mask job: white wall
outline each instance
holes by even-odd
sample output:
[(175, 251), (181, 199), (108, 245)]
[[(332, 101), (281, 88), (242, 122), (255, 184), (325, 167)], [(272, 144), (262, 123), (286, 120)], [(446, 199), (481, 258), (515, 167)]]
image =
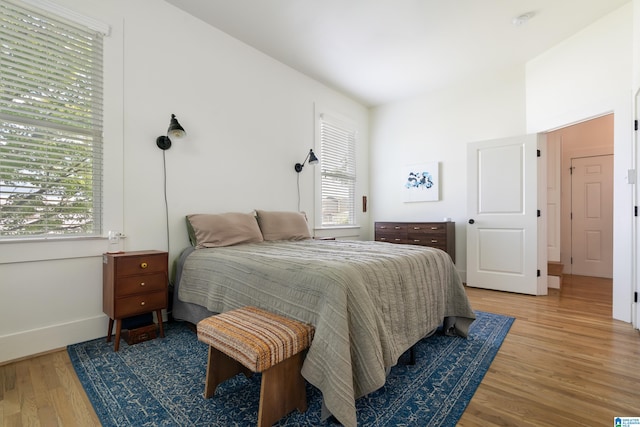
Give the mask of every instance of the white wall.
[[(456, 265), (464, 279), (466, 267), (466, 144), (473, 141), (546, 131), (609, 112), (615, 112), (614, 210), (615, 214), (614, 243), (614, 318), (630, 321), (631, 267), (632, 188), (626, 181), (627, 169), (632, 168), (631, 143), (631, 108), (633, 19), (632, 6), (630, 2), (527, 64), (526, 69), (505, 71), (504, 75), (480, 78), (473, 82), (377, 108), (372, 111), (371, 144), (371, 201), (374, 221), (440, 220), (451, 216), (456, 223)], [(441, 162), (441, 200), (437, 202), (403, 203), (401, 199), (401, 179), (399, 170), (402, 165), (436, 160)]]
[[(162, 151), (155, 146), (155, 139), (166, 132), (171, 113), (175, 113), (187, 132), (186, 138), (173, 141), (173, 147), (165, 152), (167, 167), (171, 261), (188, 245), (184, 217), (188, 213), (265, 210), (297, 210), (297, 200), (295, 163), (302, 161), (314, 143), (314, 104), (318, 103), (351, 118), (358, 128), (359, 185), (363, 194), (368, 187), (368, 109), (363, 106), (245, 45), (164, 2), (149, 0), (136, 1), (56, 0), (59, 4), (112, 25), (112, 33), (105, 41), (106, 96), (105, 127), (105, 230), (117, 230), (126, 233), (124, 250), (167, 249), (163, 190)], [(107, 319), (102, 312), (102, 253), (108, 248), (105, 239), (78, 241), (0, 243), (0, 362), (106, 335)], [(305, 168), (300, 177), (302, 194), (301, 208), (313, 218), (314, 171)], [(365, 214), (359, 218), (366, 227), (370, 220)]]
[[(467, 178), (466, 147), (469, 142), (519, 135), (525, 133), (525, 76), (523, 67), (505, 71), (501, 74), (485, 77), (434, 93), (376, 108), (372, 111), (371, 140), (371, 201), (373, 221), (440, 221), (449, 216), (456, 224), (456, 266), (464, 277), (466, 273), (466, 253), (467, 197), (466, 182)], [(438, 160), (440, 164), (440, 201), (404, 203), (402, 199), (403, 177), (401, 173), (402, 166)]]
[(626, 172), (634, 167), (632, 144), (632, 116), (633, 34), (633, 3), (628, 3), (527, 64), (527, 131), (531, 133), (547, 131), (609, 112), (614, 112), (614, 223), (613, 318), (631, 322), (632, 261), (633, 196), (634, 186), (628, 183)]

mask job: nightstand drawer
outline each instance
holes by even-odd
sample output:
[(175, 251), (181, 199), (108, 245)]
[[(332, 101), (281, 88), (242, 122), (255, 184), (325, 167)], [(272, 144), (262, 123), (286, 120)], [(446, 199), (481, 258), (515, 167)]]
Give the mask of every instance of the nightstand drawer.
[(139, 274), (143, 274), (159, 272), (165, 272), (167, 268), (167, 256), (164, 252), (159, 254), (147, 254), (123, 257), (119, 258), (116, 267), (116, 276), (119, 277)]
[(118, 298), (115, 311), (115, 317), (120, 318), (129, 317), (137, 314), (141, 314), (160, 309), (165, 308), (167, 303), (167, 293), (163, 291), (162, 291), (139, 295), (135, 295), (123, 298)]
[(115, 296), (120, 297), (133, 294), (150, 292), (164, 290), (167, 286), (167, 280), (164, 272), (159, 272), (161, 273), (138, 275), (134, 276), (123, 277), (119, 279), (115, 288)]

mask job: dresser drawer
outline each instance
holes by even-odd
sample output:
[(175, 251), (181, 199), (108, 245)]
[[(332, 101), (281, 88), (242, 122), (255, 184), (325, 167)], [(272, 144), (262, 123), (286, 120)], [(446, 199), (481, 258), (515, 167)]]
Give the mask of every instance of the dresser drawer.
[(407, 223), (379, 222), (375, 222), (375, 229), (376, 233), (407, 233)]
[(375, 240), (378, 241), (383, 242), (387, 242), (401, 244), (406, 244), (410, 242), (406, 239), (391, 235), (390, 236), (380, 235), (376, 235), (376, 236)]
[(120, 318), (129, 317), (134, 315), (141, 314), (160, 309), (165, 308), (167, 303), (167, 291), (158, 291), (160, 292), (155, 292), (137, 295), (134, 295), (122, 298), (117, 298), (115, 306), (115, 317)]
[(164, 290), (167, 286), (167, 279), (164, 272), (159, 273), (138, 275), (123, 277), (118, 281), (115, 287), (115, 296), (119, 297), (127, 295)]
[(436, 234), (446, 235), (446, 225), (442, 223), (408, 223), (407, 226), (408, 233), (410, 236), (416, 234), (427, 234), (431, 235)]
[(160, 253), (158, 254), (146, 254), (123, 257), (117, 259), (115, 274), (117, 277), (158, 272), (165, 272), (167, 268), (167, 257), (166, 253)]

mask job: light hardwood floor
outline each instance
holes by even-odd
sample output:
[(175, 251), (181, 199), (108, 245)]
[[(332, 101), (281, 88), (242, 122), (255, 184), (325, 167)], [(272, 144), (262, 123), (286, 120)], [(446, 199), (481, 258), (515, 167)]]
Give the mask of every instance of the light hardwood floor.
[[(513, 316), (516, 320), (485, 377), (459, 422), (458, 426), (612, 426), (614, 416), (640, 416), (640, 334), (628, 324), (611, 319), (611, 281), (577, 276), (564, 276), (561, 290), (550, 290), (549, 296), (537, 297), (466, 288), (474, 309)], [(0, 419), (4, 426), (98, 426), (99, 422), (75, 374), (65, 349), (0, 366)]]

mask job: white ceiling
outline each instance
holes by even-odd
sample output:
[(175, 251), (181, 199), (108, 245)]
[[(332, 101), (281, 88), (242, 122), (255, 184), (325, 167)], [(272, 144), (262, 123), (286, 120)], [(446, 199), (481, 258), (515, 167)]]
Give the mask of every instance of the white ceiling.
[[(165, 0), (170, 3), (272, 57), (309, 76), (343, 92), (369, 106), (374, 106), (431, 91), (463, 79), (470, 79), (524, 63), (631, 0), (226, 0)], [(517, 26), (512, 23), (513, 17), (532, 11), (535, 16), (525, 24)]]

